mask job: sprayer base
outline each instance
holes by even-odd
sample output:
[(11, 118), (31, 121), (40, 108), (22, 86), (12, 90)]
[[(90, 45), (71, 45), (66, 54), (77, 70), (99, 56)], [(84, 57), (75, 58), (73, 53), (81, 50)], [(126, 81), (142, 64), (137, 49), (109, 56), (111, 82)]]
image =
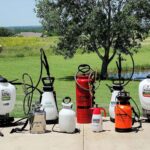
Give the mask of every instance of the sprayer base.
[(54, 120), (46, 120), (46, 124), (58, 124), (58, 118)]
[(132, 130), (132, 128), (128, 128), (124, 129), (120, 128), (115, 128), (115, 131), (118, 132), (131, 132)]
[(9, 115), (0, 115), (0, 127), (4, 127), (11, 126), (14, 120), (14, 117), (9, 117)]

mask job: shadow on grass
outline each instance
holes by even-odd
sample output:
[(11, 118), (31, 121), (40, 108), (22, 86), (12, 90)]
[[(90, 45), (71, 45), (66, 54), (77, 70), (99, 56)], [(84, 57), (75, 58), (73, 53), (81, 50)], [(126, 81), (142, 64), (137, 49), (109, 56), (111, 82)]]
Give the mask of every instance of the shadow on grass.
[(65, 77), (57, 78), (57, 79), (61, 81), (74, 81), (74, 76), (63, 76)]

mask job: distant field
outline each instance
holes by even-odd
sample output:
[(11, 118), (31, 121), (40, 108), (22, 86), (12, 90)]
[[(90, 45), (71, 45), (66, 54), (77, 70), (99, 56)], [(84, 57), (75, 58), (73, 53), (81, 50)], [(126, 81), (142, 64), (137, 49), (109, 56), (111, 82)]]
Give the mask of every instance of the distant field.
[[(0, 57), (20, 57), (31, 56), (35, 56), (39, 55), (39, 50), (40, 48), (44, 48), (48, 55), (54, 55), (54, 53), (53, 51), (56, 46), (58, 41), (58, 37), (57, 36), (53, 36), (51, 37), (46, 38), (34, 37), (0, 37), (0, 45), (2, 45), (3, 49), (2, 53), (0, 53)], [(150, 38), (148, 38), (142, 43), (142, 47), (137, 54), (134, 55), (135, 62), (136, 66), (136, 69), (141, 70), (150, 68), (150, 58), (149, 60), (150, 54)], [(92, 56), (94, 57), (94, 61), (98, 61), (98, 65), (99, 67), (101, 63), (101, 61), (99, 61), (95, 53), (91, 53), (91, 54), (87, 56), (93, 57)], [(129, 68), (131, 67), (131, 61), (129, 61), (129, 57), (126, 58), (128, 61), (123, 64), (126, 64), (122, 67)], [(112, 62), (109, 66), (109, 68), (110, 72), (116, 68), (115, 63), (113, 60)], [(80, 54), (81, 52), (79, 51), (76, 53)], [(84, 55), (82, 55), (83, 59), (85, 59)]]
[(0, 57), (17, 57), (32, 56), (39, 55), (39, 50), (40, 48), (44, 48), (50, 55), (51, 53), (52, 55), (54, 46), (56, 46), (58, 39), (58, 37), (54, 37), (55, 36), (46, 38), (34, 37), (0, 37), (0, 45), (2, 45), (3, 49), (2, 54), (1, 52)]
[[(57, 43), (58, 39), (57, 37), (43, 38), (26, 38), (16, 37), (14, 38), (0, 38), (0, 43), (3, 47), (3, 51), (0, 55), (0, 74), (11, 80), (18, 78), (20, 80), (23, 73), (25, 72), (29, 73), (32, 77), (35, 85), (39, 75), (40, 63), (39, 54), (39, 50), (42, 46), (46, 51), (46, 52), (50, 66), (51, 74), (56, 77), (55, 85), (55, 89), (57, 93), (57, 98), (59, 105), (59, 110), (61, 107), (61, 101), (63, 97), (67, 96), (71, 96), (74, 103), (75, 103), (75, 83), (72, 77), (75, 73), (79, 64), (86, 63), (90, 64), (92, 68), (99, 70), (101, 66), (101, 62), (95, 53), (82, 55), (77, 53), (74, 58), (65, 60), (62, 56), (53, 56), (53, 48)], [(150, 68), (150, 38), (144, 41), (143, 46), (140, 52), (134, 55), (136, 65), (138, 69), (146, 68)], [(110, 100), (111, 94), (107, 87), (106, 88), (106, 83), (110, 85), (112, 84), (111, 81), (102, 81), (100, 86), (96, 93), (96, 100), (99, 106), (103, 106), (107, 108)], [(15, 109), (12, 114), (18, 117), (23, 116), (22, 106), (23, 100), (23, 96), (22, 87), (17, 86), (17, 100), (16, 104)], [(140, 106), (139, 102), (138, 93), (138, 87), (139, 81), (133, 81), (125, 88), (130, 92), (132, 96), (139, 105)], [(115, 61), (113, 61), (108, 68), (110, 72), (116, 68)], [(125, 67), (131, 67), (131, 61), (128, 60), (125, 64)], [(35, 100), (39, 99), (37, 94), (34, 99)], [(40, 86), (42, 89), (42, 84)]]

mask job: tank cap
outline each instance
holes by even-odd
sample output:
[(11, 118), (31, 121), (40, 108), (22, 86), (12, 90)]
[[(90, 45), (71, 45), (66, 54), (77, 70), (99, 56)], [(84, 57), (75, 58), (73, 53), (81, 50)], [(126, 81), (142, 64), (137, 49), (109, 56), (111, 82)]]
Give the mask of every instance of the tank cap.
[(65, 97), (63, 100), (62, 104), (63, 108), (67, 108), (68, 109), (72, 108), (73, 104), (72, 102), (71, 104), (71, 98), (69, 97)]
[(5, 83), (9, 81), (5, 78), (1, 76), (0, 77), (0, 83)]
[(150, 74), (146, 76), (148, 77), (146, 78), (150, 79)]
[(119, 101), (127, 101), (131, 98), (129, 92), (123, 91), (122, 91), (118, 93), (117, 98)]

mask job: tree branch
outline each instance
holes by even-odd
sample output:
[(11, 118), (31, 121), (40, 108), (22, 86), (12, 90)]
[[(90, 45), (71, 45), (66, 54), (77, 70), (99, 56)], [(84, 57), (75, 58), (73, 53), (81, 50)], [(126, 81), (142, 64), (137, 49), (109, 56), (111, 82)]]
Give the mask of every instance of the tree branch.
[(108, 11), (105, 5), (105, 4), (104, 0), (102, 0), (102, 3), (103, 7), (108, 14)]
[(112, 55), (109, 59), (108, 62), (110, 63), (116, 54), (116, 50), (115, 49)]
[(110, 37), (111, 29), (111, 10), (112, 12), (111, 4), (111, 0), (108, 0), (108, 34), (107, 45), (108, 49), (111, 45), (111, 40), (110, 42), (111, 35)]
[(119, 13), (120, 11), (122, 6), (123, 0), (121, 0), (120, 2), (119, 0), (118, 8), (117, 9)]
[(103, 60), (104, 58), (100, 53), (96, 47), (95, 51), (100, 59)]

